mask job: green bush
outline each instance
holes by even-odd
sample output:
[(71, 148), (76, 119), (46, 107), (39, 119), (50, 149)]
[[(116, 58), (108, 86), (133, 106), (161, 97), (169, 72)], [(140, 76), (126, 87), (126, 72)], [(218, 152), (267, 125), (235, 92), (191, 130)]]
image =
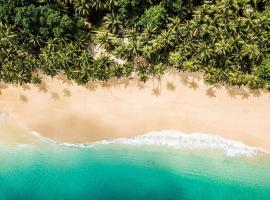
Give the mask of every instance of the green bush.
[[(258, 88), (265, 87), (270, 81), (270, 3), (266, 0), (220, 0), (216, 1), (192, 0), (106, 0), (99, 1), (93, 0), (59, 1), (55, 0), (0, 0), (0, 79), (9, 82), (21, 83), (30, 82), (40, 82), (39, 77), (35, 76), (37, 70), (42, 70), (46, 75), (54, 76), (63, 71), (69, 78), (80, 84), (84, 84), (91, 80), (101, 80), (105, 81), (112, 77), (120, 78), (129, 76), (134, 70), (143, 82), (151, 77), (162, 75), (168, 66), (172, 66), (178, 70), (199, 71), (204, 72), (204, 81), (210, 84), (222, 83), (241, 86), (246, 85), (252, 88)], [(104, 56), (95, 60), (90, 52), (90, 42), (98, 44), (117, 57), (125, 59), (127, 64), (117, 64), (108, 57)], [(85, 24), (91, 28), (87, 34)]]
[(37, 35), (39, 35), (45, 38), (62, 37), (71, 37), (69, 38), (75, 37), (76, 39), (77, 34), (82, 34), (83, 26), (83, 22), (76, 18), (72, 18), (67, 15), (62, 13), (47, 6), (39, 6), (29, 5), (31, 6), (20, 7), (16, 8), (16, 12), (14, 22), (16, 26), (23, 28), (24, 31)]
[(140, 17), (140, 22), (142, 26), (148, 30), (150, 31), (148, 32), (154, 32), (158, 29), (162, 27), (163, 23), (165, 22), (166, 16), (166, 12), (165, 8), (159, 5), (155, 5), (157, 6), (151, 6), (149, 9), (145, 10), (145, 11), (141, 18)]
[(259, 77), (264, 80), (268, 82), (269, 84), (270, 82), (270, 56), (269, 56), (263, 60), (262, 64), (258, 67), (257, 72)]

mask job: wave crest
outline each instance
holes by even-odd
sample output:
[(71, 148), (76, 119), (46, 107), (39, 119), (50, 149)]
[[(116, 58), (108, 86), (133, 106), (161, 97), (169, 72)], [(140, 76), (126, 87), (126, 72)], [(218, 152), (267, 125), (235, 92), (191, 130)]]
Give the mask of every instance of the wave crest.
[(183, 148), (188, 149), (214, 149), (223, 151), (227, 156), (253, 156), (264, 153), (268, 153), (264, 149), (256, 147), (247, 146), (241, 142), (230, 140), (214, 135), (199, 133), (187, 134), (176, 131), (165, 130), (163, 131), (155, 131), (131, 138), (120, 138), (112, 140), (104, 140), (96, 142), (83, 144), (61, 143), (55, 140), (41, 136), (38, 132), (32, 132), (33, 135), (41, 139), (42, 141), (59, 145), (71, 147), (87, 148), (91, 148), (98, 145), (117, 144), (132, 145), (136, 145), (163, 146), (171, 148), (179, 149)]

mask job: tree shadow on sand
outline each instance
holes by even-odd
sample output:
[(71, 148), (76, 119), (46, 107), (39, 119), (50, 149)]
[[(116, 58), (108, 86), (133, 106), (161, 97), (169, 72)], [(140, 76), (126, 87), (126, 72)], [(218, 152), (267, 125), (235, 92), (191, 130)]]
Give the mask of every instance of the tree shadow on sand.
[(199, 88), (198, 80), (199, 81), (203, 80), (201, 79), (203, 78), (202, 73), (198, 72), (178, 72), (181, 81), (184, 86), (188, 86), (188, 87), (193, 89), (196, 90)]
[(143, 82), (139, 81), (136, 83), (136, 87), (140, 90), (146, 89), (145, 88), (145, 84)]
[(63, 83), (68, 85), (72, 85), (73, 83), (73, 81), (68, 79), (66, 75), (62, 73), (58, 75), (57, 78), (59, 80)]
[(112, 78), (106, 81), (90, 81), (84, 85), (85, 88), (91, 91), (95, 91), (98, 87), (100, 87), (108, 89), (112, 88), (116, 88), (120, 86), (124, 86), (124, 88), (127, 88), (130, 84), (131, 83), (131, 79), (127, 78), (122, 78), (118, 79), (116, 78)]
[[(90, 81), (82, 87), (95, 92), (98, 87), (102, 87), (108, 89), (112, 88), (116, 88), (122, 86), (126, 89), (129, 85), (136, 87), (140, 90), (144, 90), (145, 88), (149, 88), (154, 96), (161, 96), (161, 85), (165, 84), (165, 88), (169, 91), (175, 91), (178, 85), (181, 84), (189, 88), (196, 90), (201, 87), (201, 83), (203, 79), (203, 73), (199, 72), (195, 72), (179, 71), (175, 69), (170, 69), (166, 71), (166, 75), (160, 78), (166, 77), (162, 80), (156, 77), (148, 80), (149, 83), (145, 84), (144, 82), (140, 81), (139, 77), (135, 75), (129, 78), (122, 78), (118, 79), (116, 78), (112, 78), (107, 81)], [(205, 94), (211, 98), (216, 97), (216, 91), (225, 89), (228, 95), (232, 98), (239, 97), (243, 99), (248, 99), (251, 97), (259, 98), (264, 92), (270, 94), (268, 90), (253, 90), (246, 87), (231, 86), (220, 83), (213, 85), (207, 87)], [(62, 74), (57, 76), (58, 79), (62, 81), (62, 83), (70, 85), (77, 84), (72, 81), (67, 79), (66, 75)], [(41, 92), (48, 92), (48, 88), (44, 82), (38, 85), (37, 86)], [(59, 94), (55, 92), (51, 92), (51, 96), (54, 100), (58, 100), (60, 98)], [(66, 97), (71, 96), (71, 92), (67, 89), (68, 87), (62, 91)], [(7, 88), (7, 84), (0, 83), (0, 90), (3, 88)], [(24, 91), (30, 88), (24, 85)], [(167, 79), (167, 77), (173, 77), (173, 80)], [(152, 80), (153, 86), (150, 85)], [(180, 79), (180, 84), (179, 81), (173, 82)]]
[(120, 79), (116, 78), (112, 78), (107, 81), (106, 82), (108, 83), (107, 88), (114, 87), (114, 88), (120, 86), (124, 86), (124, 88), (127, 88), (130, 84), (132, 82), (132, 78), (118, 78)]
[(28, 98), (24, 95), (20, 95), (19, 97), (20, 101), (24, 102), (22, 103), (27, 103), (28, 102)]
[(255, 89), (249, 89), (249, 92), (252, 96), (257, 98), (261, 96), (263, 92), (263, 90)]
[(0, 89), (3, 90), (8, 88), (8, 84), (7, 84), (0, 82)]
[(36, 85), (40, 92), (44, 92), (44, 93), (48, 92), (48, 88), (46, 84), (43, 82), (40, 84)]
[(226, 85), (225, 88), (227, 92), (228, 95), (232, 98), (241, 97), (243, 99), (248, 99), (250, 97), (249, 90), (249, 89), (242, 87), (234, 86), (230, 86)]
[[(270, 94), (270, 91), (266, 89), (252, 89), (245, 87), (232, 86), (220, 83), (213, 85), (211, 85), (206, 91), (206, 95), (210, 97), (216, 97), (216, 91), (219, 90), (225, 89), (228, 95), (232, 98), (240, 97), (240, 98), (244, 99), (248, 99), (252, 97), (254, 98), (258, 98), (263, 94)], [(169, 75), (176, 77), (180, 77), (180, 80), (183, 85), (190, 88), (194, 90), (197, 90), (200, 86), (199, 82), (203, 80), (203, 73), (199, 72), (195, 72), (179, 71), (175, 69), (170, 69), (168, 72)], [(167, 89), (171, 88), (167, 86)]]
[(189, 88), (193, 88), (191, 89), (196, 90), (199, 88), (199, 84), (193, 80), (194, 81), (189, 82), (188, 84)]
[(89, 90), (91, 91), (95, 91), (98, 86), (99, 85), (95, 82), (89, 82), (87, 83), (86, 83), (84, 87)]
[(23, 90), (27, 91), (25, 90), (30, 90), (30, 86), (27, 84), (23, 84), (19, 86), (23, 88)]
[(123, 79), (118, 79), (119, 83), (125, 87), (126, 88), (129, 86), (132, 79), (133, 78), (121, 78)]
[(157, 97), (161, 95), (162, 90), (163, 86), (162, 88), (163, 83), (167, 80), (165, 78), (165, 80), (161, 78), (163, 77), (159, 76), (158, 78), (154, 78), (151, 80), (152, 84), (152, 87), (150, 88), (154, 88), (152, 90), (152, 95), (156, 96)]
[(153, 88), (152, 91), (152, 95), (157, 96), (155, 97), (160, 96), (161, 92), (159, 88)]
[(212, 87), (208, 88), (206, 91), (206, 95), (210, 97), (216, 97), (215, 91), (216, 92)]
[(175, 91), (176, 87), (173, 83), (174, 82), (167, 82), (166, 89), (167, 87), (167, 90), (171, 91)]
[(60, 98), (59, 94), (56, 92), (51, 92), (51, 98), (54, 100), (59, 100)]
[(71, 91), (69, 89), (65, 88), (66, 89), (63, 89), (64, 96), (66, 97), (70, 97), (71, 95)]
[(228, 95), (232, 98), (241, 97), (243, 99), (248, 99), (252, 97), (254, 98), (258, 98), (264, 94), (269, 95), (270, 93), (270, 91), (266, 89), (251, 89), (246, 87), (232, 86), (226, 85), (225, 88), (227, 92)]

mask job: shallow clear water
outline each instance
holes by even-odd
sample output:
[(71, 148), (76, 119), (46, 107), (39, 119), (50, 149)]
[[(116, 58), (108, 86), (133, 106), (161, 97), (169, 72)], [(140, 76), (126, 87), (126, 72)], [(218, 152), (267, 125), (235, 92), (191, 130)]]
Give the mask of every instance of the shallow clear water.
[(48, 144), (43, 146), (32, 145), (7, 147), (0, 148), (0, 200), (12, 199), (16, 200), (21, 199), (33, 200), (68, 199), (115, 200), (133, 200), (137, 199), (158, 200), (210, 200), (214, 199), (223, 200), (270, 200), (270, 156), (265, 154), (249, 157), (244, 156), (232, 157), (227, 156), (223, 151), (202, 149), (177, 149), (160, 146), (116, 144), (97, 145), (91, 148), (84, 148), (61, 146), (54, 144)]

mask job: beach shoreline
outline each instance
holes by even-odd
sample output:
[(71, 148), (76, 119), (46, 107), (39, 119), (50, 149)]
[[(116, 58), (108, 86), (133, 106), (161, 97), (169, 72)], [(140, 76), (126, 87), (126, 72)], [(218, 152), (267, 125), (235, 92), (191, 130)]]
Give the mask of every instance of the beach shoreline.
[[(123, 79), (97, 83), (90, 83), (85, 86), (79, 86), (68, 80), (63, 75), (55, 78), (43, 77), (44, 84), (40, 85), (26, 85), (22, 86), (1, 84), (0, 91), (0, 112), (5, 113), (9, 120), (26, 128), (37, 132), (46, 137), (55, 139), (62, 142), (75, 143), (88, 143), (96, 141), (132, 137), (153, 131), (170, 130), (175, 130), (186, 133), (204, 133), (221, 136), (227, 139), (239, 141), (251, 146), (261, 147), (270, 151), (270, 126), (268, 122), (270, 118), (270, 95), (268, 91), (257, 90), (253, 91), (245, 88), (218, 86), (208, 86), (204, 84), (200, 73), (174, 72), (168, 72), (159, 79), (153, 79), (144, 84), (135, 79)], [(1, 140), (7, 136), (0, 131)], [(14, 133), (12, 137), (18, 137)]]

